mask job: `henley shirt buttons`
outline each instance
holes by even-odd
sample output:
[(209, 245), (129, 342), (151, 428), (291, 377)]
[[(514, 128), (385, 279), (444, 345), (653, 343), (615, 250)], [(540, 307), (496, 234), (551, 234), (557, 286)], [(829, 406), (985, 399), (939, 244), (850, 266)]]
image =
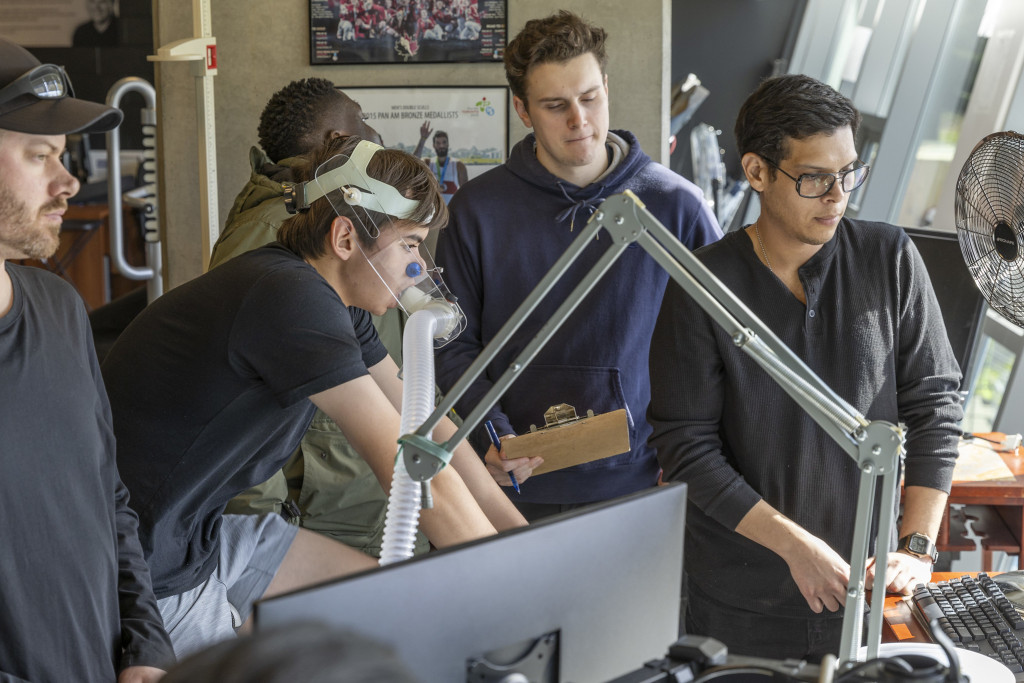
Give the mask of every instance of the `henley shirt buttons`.
[(810, 317), (812, 318), (815, 317), (815, 311), (812, 309), (808, 311), (809, 318)]

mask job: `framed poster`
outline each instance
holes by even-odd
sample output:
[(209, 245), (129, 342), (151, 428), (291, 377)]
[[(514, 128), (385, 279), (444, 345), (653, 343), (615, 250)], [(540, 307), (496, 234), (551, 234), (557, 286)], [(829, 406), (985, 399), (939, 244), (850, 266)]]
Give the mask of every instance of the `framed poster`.
[(18, 44), (30, 48), (53, 47), (92, 46), (80, 37), (95, 23), (98, 30), (89, 32), (93, 35), (113, 36), (119, 32), (115, 25), (113, 31), (107, 32), (111, 23), (118, 23), (113, 1), (92, 3), (85, 0), (4, 0), (0, 5), (0, 36)]
[(468, 178), (472, 178), (504, 162), (507, 154), (508, 120), (508, 88), (496, 86), (432, 87), (404, 87), (340, 87), (343, 91), (359, 103), (368, 123), (380, 133), (384, 146), (399, 149), (426, 159), (436, 156), (435, 146), (439, 145), (437, 138), (444, 135), (448, 156), (465, 166)]
[(507, 22), (507, 0), (310, 0), (310, 64), (484, 62), (501, 61), (506, 42)]

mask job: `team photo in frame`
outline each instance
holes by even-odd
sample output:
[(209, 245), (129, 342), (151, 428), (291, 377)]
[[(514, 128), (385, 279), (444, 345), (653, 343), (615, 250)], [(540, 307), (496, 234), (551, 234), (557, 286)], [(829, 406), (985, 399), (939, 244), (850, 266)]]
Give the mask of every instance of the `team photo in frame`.
[(310, 0), (310, 64), (351, 64), (485, 62), (501, 61), (506, 42), (507, 24), (507, 0)]

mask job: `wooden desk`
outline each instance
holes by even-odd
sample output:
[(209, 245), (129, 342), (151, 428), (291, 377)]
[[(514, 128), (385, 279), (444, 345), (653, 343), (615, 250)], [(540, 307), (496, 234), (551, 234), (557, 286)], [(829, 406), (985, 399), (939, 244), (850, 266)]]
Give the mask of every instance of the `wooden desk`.
[[(145, 285), (143, 281), (133, 281), (112, 272), (109, 256), (109, 233), (108, 229), (109, 209), (106, 204), (89, 204), (83, 205), (69, 204), (59, 236), (60, 243), (54, 256), (45, 260), (23, 259), (14, 262), (47, 269), (59, 275), (73, 285), (82, 297), (90, 311), (98, 308), (112, 299)], [(132, 209), (126, 205), (123, 209), (126, 248), (132, 265), (143, 265), (145, 258), (142, 238), (139, 233)]]
[[(1013, 481), (954, 482), (948, 502), (967, 505), (967, 515), (984, 518), (974, 528), (990, 534), (983, 540), (983, 570), (991, 569), (991, 555), (993, 551), (1000, 550), (1018, 556), (1018, 569), (1024, 569), (1024, 555), (1021, 551), (1021, 533), (1024, 528), (1024, 444), (1013, 453), (999, 453), (1015, 477)], [(940, 550), (973, 550), (973, 543), (963, 538), (963, 520), (951, 516), (948, 504), (936, 543)], [(1001, 439), (1006, 435), (998, 434), (984, 435)]]

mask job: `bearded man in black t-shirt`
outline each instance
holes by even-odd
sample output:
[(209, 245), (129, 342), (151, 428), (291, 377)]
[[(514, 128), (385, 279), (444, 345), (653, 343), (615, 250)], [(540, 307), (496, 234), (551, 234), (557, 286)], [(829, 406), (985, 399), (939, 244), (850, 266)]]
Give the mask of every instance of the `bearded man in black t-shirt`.
[(0, 456), (4, 469), (0, 489), (4, 512), (0, 538), (0, 681), (156, 682), (174, 656), (164, 630), (136, 532), (137, 520), (127, 503), (128, 494), (117, 472), (110, 412), (82, 299), (70, 284), (46, 269), (13, 263), (26, 258), (42, 266), (58, 249), (62, 217), (80, 185), (62, 164), (66, 133), (108, 131), (119, 125), (123, 115), (116, 109), (72, 98), (70, 82), (62, 67), (42, 64), (26, 50), (0, 38), (0, 424)]

